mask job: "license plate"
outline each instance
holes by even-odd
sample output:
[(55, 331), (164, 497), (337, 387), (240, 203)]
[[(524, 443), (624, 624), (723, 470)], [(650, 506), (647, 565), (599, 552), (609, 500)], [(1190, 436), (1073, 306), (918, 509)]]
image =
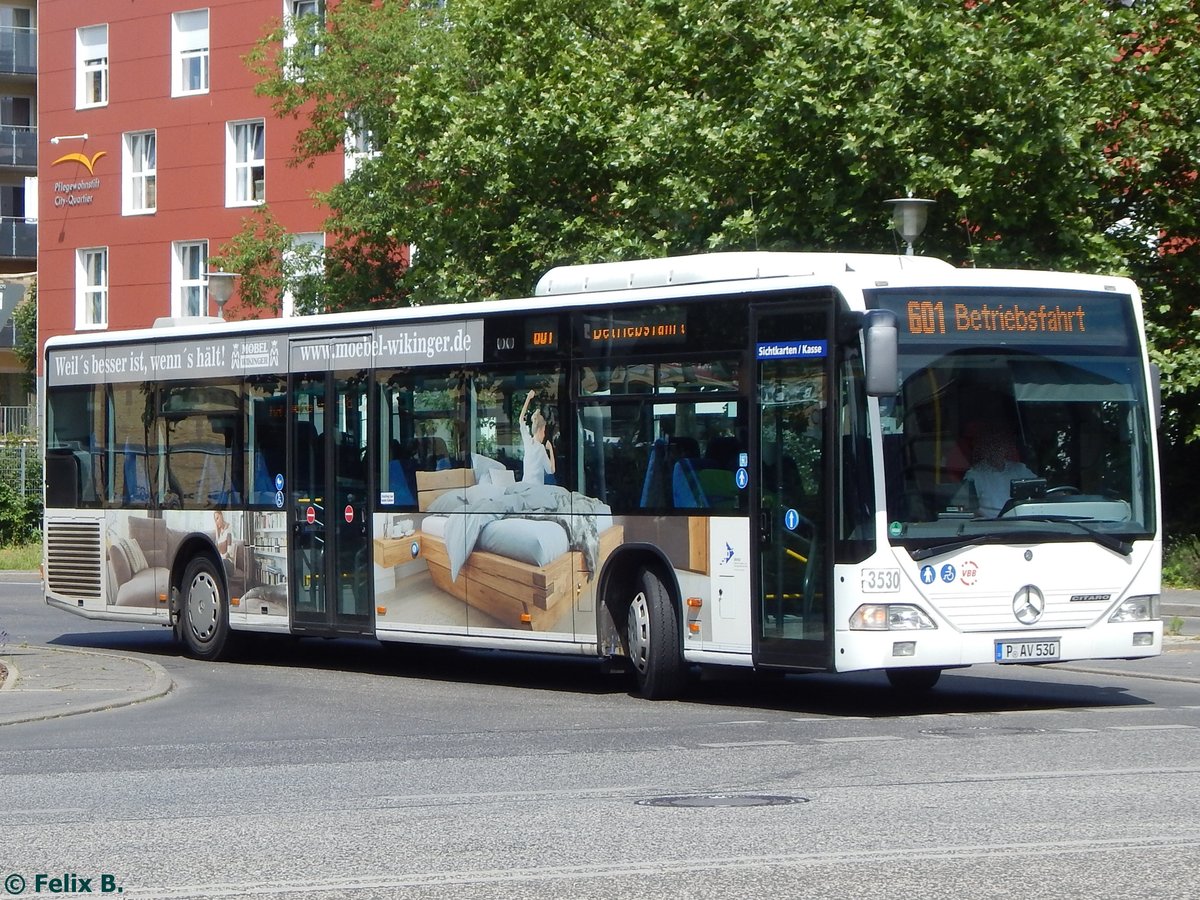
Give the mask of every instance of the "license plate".
[(996, 640), (995, 645), (995, 662), (1000, 663), (1026, 663), (1056, 661), (1060, 659), (1060, 639), (1037, 639), (1035, 640)]

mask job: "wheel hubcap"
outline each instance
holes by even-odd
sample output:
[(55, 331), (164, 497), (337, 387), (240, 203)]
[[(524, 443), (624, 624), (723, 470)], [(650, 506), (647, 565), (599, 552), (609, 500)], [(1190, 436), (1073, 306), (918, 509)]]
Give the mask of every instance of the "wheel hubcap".
[(212, 638), (216, 630), (219, 611), (219, 588), (209, 573), (201, 572), (194, 579), (189, 588), (187, 605), (188, 625), (197, 641), (206, 642)]
[(630, 603), (627, 619), (627, 650), (631, 660), (638, 671), (644, 673), (648, 662), (650, 633), (650, 624), (649, 605), (644, 592), (638, 592)]

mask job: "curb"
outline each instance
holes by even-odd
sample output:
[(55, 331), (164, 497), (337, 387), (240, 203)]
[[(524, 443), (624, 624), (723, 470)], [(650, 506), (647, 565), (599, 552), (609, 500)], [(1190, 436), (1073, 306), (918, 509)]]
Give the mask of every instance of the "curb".
[(0, 692), (13, 690), (20, 676), (19, 669), (9, 660), (4, 658), (3, 662), (6, 673), (4, 679), (0, 684)]
[(42, 580), (41, 573), (36, 570), (0, 570), (0, 583), (16, 583), (41, 584)]
[[(48, 720), (125, 707), (160, 698), (173, 690), (174, 681), (162, 666), (152, 661), (121, 654), (61, 647), (39, 647), (39, 650), (123, 660), (141, 665), (150, 670), (153, 676), (152, 685), (145, 690), (114, 698), (108, 698), (70, 707), (41, 709), (32, 712), (0, 715), (0, 726)], [(3, 691), (14, 691), (20, 674), (10, 660), (5, 658), (5, 665), (9, 672)]]

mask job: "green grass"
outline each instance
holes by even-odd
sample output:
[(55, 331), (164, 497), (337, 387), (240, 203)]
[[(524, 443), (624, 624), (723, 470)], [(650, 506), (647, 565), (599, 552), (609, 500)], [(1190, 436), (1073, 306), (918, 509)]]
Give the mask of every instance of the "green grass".
[(1162, 579), (1164, 585), (1180, 588), (1200, 588), (1200, 539), (1195, 536), (1188, 536), (1183, 538), (1168, 540), (1164, 552)]
[(40, 541), (30, 543), (0, 547), (0, 570), (9, 571), (29, 571), (36, 570), (40, 567), (42, 560), (42, 547)]

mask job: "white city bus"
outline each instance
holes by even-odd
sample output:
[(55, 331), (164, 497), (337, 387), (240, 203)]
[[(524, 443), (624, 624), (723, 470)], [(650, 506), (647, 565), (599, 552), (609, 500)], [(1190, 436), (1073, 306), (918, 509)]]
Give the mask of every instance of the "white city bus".
[(648, 697), (676, 695), (694, 664), (800, 671), (883, 670), (897, 687), (929, 687), (949, 667), (1158, 655), (1161, 529), (1152, 402), (1138, 293), (1124, 278), (955, 268), (932, 259), (864, 254), (723, 254), (553, 269), (528, 299), (60, 337), (46, 342), (45, 587), (48, 604), (91, 618), (169, 625), (193, 656), (218, 659), (248, 632), (368, 636), (387, 641), (577, 654), (625, 660)]

